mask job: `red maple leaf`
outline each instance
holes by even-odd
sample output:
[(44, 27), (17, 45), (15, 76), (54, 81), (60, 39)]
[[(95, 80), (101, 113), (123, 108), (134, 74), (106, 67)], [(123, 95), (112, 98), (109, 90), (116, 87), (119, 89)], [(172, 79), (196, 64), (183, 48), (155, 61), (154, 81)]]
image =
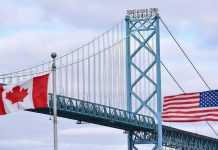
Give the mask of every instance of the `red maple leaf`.
[(13, 87), (12, 92), (11, 91), (6, 93), (6, 98), (12, 102), (12, 104), (19, 102), (23, 102), (23, 99), (28, 95), (27, 91), (29, 90), (27, 89), (22, 89), (21, 91), (21, 87), (17, 85), (18, 86)]

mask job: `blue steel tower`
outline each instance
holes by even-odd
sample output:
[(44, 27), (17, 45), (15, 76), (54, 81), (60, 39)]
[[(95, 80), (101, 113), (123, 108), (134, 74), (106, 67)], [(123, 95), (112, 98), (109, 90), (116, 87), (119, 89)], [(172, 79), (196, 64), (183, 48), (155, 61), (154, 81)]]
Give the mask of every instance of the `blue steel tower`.
[[(137, 10), (131, 10), (127, 11), (126, 22), (126, 34), (127, 38), (126, 43), (126, 68), (127, 90), (127, 110), (136, 113), (142, 113), (145, 108), (147, 113), (148, 111), (155, 118), (156, 122), (156, 127), (155, 132), (143, 131), (136, 131), (128, 133), (128, 150), (138, 150), (137, 145), (140, 144), (154, 144), (154, 149), (162, 150), (162, 122), (161, 115), (162, 111), (161, 88), (161, 81), (160, 58), (160, 46), (159, 23), (159, 16), (158, 11), (156, 8)], [(134, 89), (138, 83), (145, 80), (154, 87), (148, 94), (147, 93), (143, 98), (140, 94), (136, 93)], [(149, 63), (143, 68), (138, 65), (134, 58), (142, 51), (146, 51), (151, 58), (151, 62)], [(139, 72), (139, 76), (135, 78), (132, 77), (132, 73), (135, 69)], [(155, 70), (155, 75), (152, 79), (148, 74), (152, 69)], [(134, 100), (141, 104), (133, 110), (133, 106)], [(155, 100), (155, 108), (153, 108), (148, 104)], [(155, 44), (152, 48), (150, 39), (154, 39)], [(137, 47), (132, 46), (134, 42), (138, 43)], [(143, 58), (142, 61), (146, 61), (147, 58)]]

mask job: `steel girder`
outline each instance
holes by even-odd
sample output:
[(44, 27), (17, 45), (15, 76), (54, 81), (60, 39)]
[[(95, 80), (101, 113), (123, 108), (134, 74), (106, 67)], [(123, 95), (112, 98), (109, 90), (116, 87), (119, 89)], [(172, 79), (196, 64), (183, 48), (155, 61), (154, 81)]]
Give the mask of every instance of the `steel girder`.
[[(84, 121), (92, 123), (111, 127), (126, 130), (126, 131), (155, 130), (155, 122), (153, 118), (148, 116), (138, 114), (130, 112), (124, 110), (111, 107), (94, 103), (86, 101), (76, 99), (63, 96), (57, 95), (57, 102), (58, 116), (66, 118), (75, 119), (75, 120)], [(48, 114), (49, 114), (49, 110), (48, 108), (44, 108), (35, 110), (37, 112)], [(52, 100), (52, 96), (51, 94), (49, 95), (50, 99), (49, 104), (50, 108), (51, 110), (52, 109), (53, 105)], [(50, 110), (50, 114), (51, 113), (53, 112)]]

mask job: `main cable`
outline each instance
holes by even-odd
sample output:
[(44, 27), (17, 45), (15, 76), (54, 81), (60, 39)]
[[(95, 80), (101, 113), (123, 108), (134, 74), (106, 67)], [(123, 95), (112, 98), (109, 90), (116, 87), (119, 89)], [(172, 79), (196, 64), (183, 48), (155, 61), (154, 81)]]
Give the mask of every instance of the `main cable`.
[(184, 90), (175, 78), (172, 74), (164, 64), (161, 60), (161, 64), (165, 69), (171, 77), (173, 80), (177, 85), (184, 94), (186, 92)]
[(160, 19), (161, 21), (164, 26), (175, 42), (182, 52), (192, 66), (199, 76), (204, 83), (206, 85), (209, 90), (211, 90), (211, 89), (202, 76), (193, 63), (188, 56), (184, 50), (178, 42), (172, 33), (166, 25), (160, 17)]
[[(175, 37), (164, 22), (160, 16), (160, 20), (168, 32), (175, 42), (182, 52), (189, 62), (194, 69), (197, 73), (198, 75), (207, 87), (210, 91), (211, 89), (202, 76), (193, 63), (184, 50), (178, 42)], [(217, 137), (218, 135), (218, 134), (208, 121), (206, 121), (206, 122), (216, 135)], [(185, 93), (184, 90), (183, 92)]]

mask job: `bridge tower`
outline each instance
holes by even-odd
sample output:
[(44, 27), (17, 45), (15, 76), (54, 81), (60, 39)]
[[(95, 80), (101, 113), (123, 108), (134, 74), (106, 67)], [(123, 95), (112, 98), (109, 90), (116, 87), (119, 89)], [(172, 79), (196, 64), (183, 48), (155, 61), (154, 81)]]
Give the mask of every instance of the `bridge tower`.
[[(160, 59), (160, 48), (159, 25), (159, 16), (158, 11), (155, 7), (150, 9), (136, 10), (128, 10), (126, 18), (126, 34), (127, 38), (126, 43), (126, 68), (127, 90), (127, 110), (136, 113), (141, 113), (145, 115), (149, 114), (155, 118), (156, 122), (156, 128), (155, 132), (143, 131), (128, 132), (128, 150), (138, 150), (137, 145), (140, 144), (152, 144), (156, 145), (152, 148), (155, 149), (162, 150), (162, 124), (161, 113), (162, 109), (161, 90), (161, 82)], [(137, 93), (135, 89), (140, 82), (145, 82), (153, 86), (152, 90), (151, 90), (145, 94)], [(138, 65), (136, 57), (141, 53), (146, 51), (147, 55), (151, 61), (145, 66)], [(138, 73), (138, 77), (133, 78), (132, 74), (135, 69)], [(149, 73), (152, 69), (154, 72), (153, 77), (149, 76)], [(148, 58), (147, 57), (143, 57), (142, 60), (147, 62)], [(133, 107), (134, 101), (140, 104)], [(155, 104), (155, 107), (150, 106), (151, 102)], [(133, 46), (134, 41), (138, 46)]]

